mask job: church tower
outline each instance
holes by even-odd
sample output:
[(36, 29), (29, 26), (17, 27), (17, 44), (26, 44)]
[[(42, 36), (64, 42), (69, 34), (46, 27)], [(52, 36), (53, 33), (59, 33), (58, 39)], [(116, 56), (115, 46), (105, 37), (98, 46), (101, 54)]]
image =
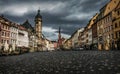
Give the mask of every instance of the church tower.
[(40, 10), (38, 10), (38, 12), (36, 16), (35, 17), (35, 30), (36, 34), (40, 40), (41, 38), (42, 40), (42, 16), (40, 14)]
[(40, 14), (40, 10), (38, 10), (37, 15), (35, 17), (35, 31), (37, 38), (37, 51), (42, 51), (43, 45), (45, 44), (43, 44), (42, 31), (42, 16)]
[(59, 27), (58, 39), (58, 48), (60, 48), (62, 44), (61, 32), (61, 28)]

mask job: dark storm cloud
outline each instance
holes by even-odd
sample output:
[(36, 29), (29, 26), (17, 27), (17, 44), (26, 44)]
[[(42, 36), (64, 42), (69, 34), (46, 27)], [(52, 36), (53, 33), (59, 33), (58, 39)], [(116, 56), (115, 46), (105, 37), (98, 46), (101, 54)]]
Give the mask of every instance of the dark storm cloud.
[(34, 27), (34, 18), (37, 13), (37, 11), (40, 7), (42, 18), (43, 16), (43, 26), (51, 27), (57, 30), (60, 25), (62, 29), (62, 32), (67, 34), (71, 34), (77, 29), (81, 27), (86, 26), (86, 25), (92, 16), (93, 16), (98, 12), (100, 8), (104, 6), (109, 0), (0, 0), (0, 14), (4, 14), (5, 16), (6, 17), (13, 21), (17, 22), (22, 24), (27, 18)]

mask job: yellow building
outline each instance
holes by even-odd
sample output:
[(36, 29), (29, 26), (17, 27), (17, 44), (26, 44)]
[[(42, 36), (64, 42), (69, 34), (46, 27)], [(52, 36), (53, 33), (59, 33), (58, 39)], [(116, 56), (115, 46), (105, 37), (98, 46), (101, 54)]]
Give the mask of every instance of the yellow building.
[(71, 50), (72, 48), (72, 42), (71, 38), (69, 39), (68, 39), (64, 42), (63, 46), (64, 50)]
[(114, 41), (113, 38), (113, 32), (114, 34), (113, 29), (113, 21), (112, 20), (114, 16), (114, 10), (117, 6), (119, 2), (119, 0), (111, 0), (110, 2), (106, 4), (103, 8), (100, 9), (100, 13), (97, 19), (97, 23), (98, 37), (98, 49), (100, 50), (104, 50), (102, 49), (108, 50), (112, 49), (112, 42)]
[(103, 19), (101, 19), (103, 16), (104, 8), (103, 8), (97, 18), (97, 29), (98, 41), (98, 50), (102, 50), (103, 48), (103, 34), (104, 28), (103, 30), (103, 26), (102, 22), (103, 24)]
[(113, 28), (113, 21), (112, 21), (115, 13), (114, 12), (115, 9), (119, 2), (119, 0), (111, 0), (106, 6), (104, 14), (104, 16), (103, 21), (104, 19), (103, 26), (104, 24), (103, 28), (104, 26), (104, 32), (103, 36), (104, 40), (104, 48), (105, 50), (109, 50), (112, 49), (113, 45), (112, 44), (114, 40), (113, 39), (113, 33), (114, 35)]
[(119, 3), (115, 9), (114, 14), (113, 22), (113, 26), (114, 38), (114, 43), (113, 44), (115, 48), (119, 48), (117, 47), (120, 46), (118, 41), (120, 38), (120, 1)]

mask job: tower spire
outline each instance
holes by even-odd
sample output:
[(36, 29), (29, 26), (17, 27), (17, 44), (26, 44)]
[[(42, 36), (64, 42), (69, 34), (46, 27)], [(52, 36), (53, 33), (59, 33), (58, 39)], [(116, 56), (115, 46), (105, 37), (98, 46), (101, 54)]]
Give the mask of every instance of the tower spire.
[(40, 9), (38, 9), (38, 14), (40, 14)]
[(42, 18), (41, 14), (40, 13), (40, 9), (38, 9), (37, 16), (36, 14), (35, 18)]
[(61, 29), (59, 25), (59, 35), (61, 33)]
[(60, 48), (62, 44), (61, 33), (61, 27), (59, 25), (59, 29), (58, 38), (58, 48)]

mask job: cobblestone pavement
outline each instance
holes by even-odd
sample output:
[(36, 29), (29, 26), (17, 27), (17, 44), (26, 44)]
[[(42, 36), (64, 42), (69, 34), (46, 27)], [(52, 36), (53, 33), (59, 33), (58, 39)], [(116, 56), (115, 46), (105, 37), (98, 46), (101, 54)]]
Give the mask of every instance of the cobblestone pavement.
[(52, 52), (42, 52), (28, 53), (20, 55), (10, 56), (1, 56), (0, 59), (0, 74), (120, 74), (120, 51), (56, 51)]

